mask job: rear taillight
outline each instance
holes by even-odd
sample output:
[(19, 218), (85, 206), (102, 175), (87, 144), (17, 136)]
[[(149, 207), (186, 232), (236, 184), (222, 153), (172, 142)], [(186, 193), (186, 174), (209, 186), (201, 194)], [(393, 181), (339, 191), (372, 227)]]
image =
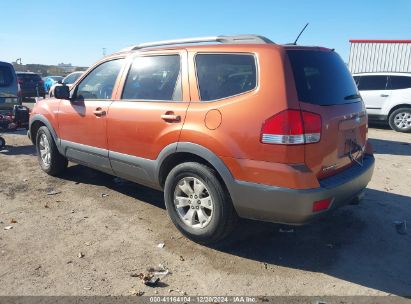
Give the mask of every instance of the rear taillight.
[(305, 111), (291, 109), (283, 111), (271, 117), (264, 122), (261, 132), (261, 142), (268, 144), (285, 144), (289, 145), (315, 143), (319, 142), (321, 137), (321, 116), (317, 114)]

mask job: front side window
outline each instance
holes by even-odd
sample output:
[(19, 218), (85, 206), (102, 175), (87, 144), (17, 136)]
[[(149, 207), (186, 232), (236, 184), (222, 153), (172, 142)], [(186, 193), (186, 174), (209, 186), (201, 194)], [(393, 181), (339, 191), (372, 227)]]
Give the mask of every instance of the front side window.
[(152, 56), (136, 57), (133, 62), (127, 77), (122, 95), (122, 99), (153, 100), (160, 100), (164, 101), (181, 100), (180, 58), (180, 55), (162, 55), (160, 56)]
[(203, 101), (215, 100), (240, 94), (252, 90), (256, 87), (257, 80), (256, 63), (254, 56), (250, 54), (198, 54), (196, 57), (196, 66), (198, 83), (200, 95), (200, 99)]
[(377, 90), (386, 90), (387, 88), (387, 76), (360, 76), (359, 83), (357, 84), (360, 91)]
[(390, 88), (394, 90), (401, 89), (406, 89), (411, 88), (411, 77), (403, 76), (390, 76)]
[(117, 59), (111, 61), (105, 62), (98, 66), (83, 79), (77, 88), (77, 98), (84, 99), (112, 99), (112, 93), (116, 80), (121, 69), (124, 61), (124, 59)]

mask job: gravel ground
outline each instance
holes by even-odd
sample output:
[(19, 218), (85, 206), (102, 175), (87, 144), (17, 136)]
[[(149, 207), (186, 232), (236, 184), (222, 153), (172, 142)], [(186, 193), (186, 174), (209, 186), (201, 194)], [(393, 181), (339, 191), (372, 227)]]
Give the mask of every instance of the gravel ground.
[[(374, 176), (361, 205), (343, 207), (327, 218), (307, 226), (295, 228), (292, 233), (281, 233), (278, 225), (242, 220), (233, 236), (223, 247), (203, 247), (182, 237), (168, 219), (161, 193), (129, 182), (119, 183), (112, 177), (72, 163), (65, 175), (60, 178), (48, 177), (38, 166), (34, 148), (23, 132), (5, 135), (8, 145), (0, 154), (0, 295), (129, 295), (140, 291), (148, 295), (180, 295), (185, 292), (190, 295), (384, 295), (411, 295), (411, 135), (398, 133), (382, 128), (371, 128), (369, 136), (374, 148), (377, 161)], [(172, 271), (156, 288), (145, 286), (136, 275), (160, 264)], [(408, 233), (404, 235), (398, 233), (393, 222), (406, 220), (409, 225)], [(157, 248), (158, 243), (165, 243), (164, 248)], [(12, 226), (10, 230), (3, 229)]]

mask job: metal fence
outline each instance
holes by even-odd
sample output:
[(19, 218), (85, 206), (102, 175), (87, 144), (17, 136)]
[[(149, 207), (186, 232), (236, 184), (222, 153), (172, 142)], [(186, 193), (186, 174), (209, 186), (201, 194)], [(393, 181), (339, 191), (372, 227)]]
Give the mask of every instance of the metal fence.
[(352, 73), (371, 72), (406, 72), (411, 73), (411, 40), (350, 40), (351, 46), (349, 60), (349, 68)]

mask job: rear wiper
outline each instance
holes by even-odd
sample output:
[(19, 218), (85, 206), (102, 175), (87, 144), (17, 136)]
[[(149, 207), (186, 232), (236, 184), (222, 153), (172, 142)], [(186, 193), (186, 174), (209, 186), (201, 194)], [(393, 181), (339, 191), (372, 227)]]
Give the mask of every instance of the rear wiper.
[(346, 100), (356, 99), (361, 98), (361, 95), (357, 94), (351, 94), (353, 95), (349, 95), (343, 98)]

